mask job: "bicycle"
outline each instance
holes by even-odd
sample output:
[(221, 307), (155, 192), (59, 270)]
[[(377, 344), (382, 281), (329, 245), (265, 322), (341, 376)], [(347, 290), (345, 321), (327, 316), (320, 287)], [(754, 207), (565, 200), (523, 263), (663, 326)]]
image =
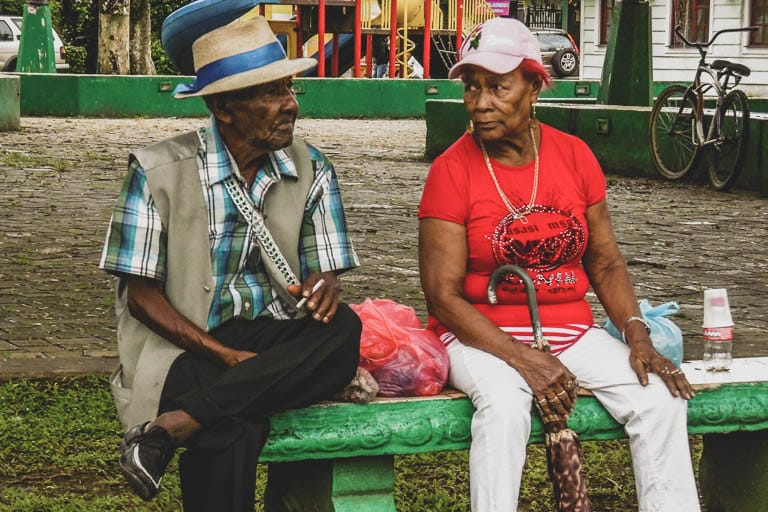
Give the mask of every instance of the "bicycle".
[[(677, 26), (674, 31), (683, 43), (698, 50), (700, 58), (693, 82), (688, 86), (673, 84), (662, 91), (653, 104), (649, 126), (649, 137), (652, 160), (657, 171), (664, 177), (671, 180), (678, 180), (689, 174), (705, 152), (708, 160), (708, 177), (711, 185), (715, 190), (724, 191), (733, 186), (743, 163), (748, 141), (749, 107), (748, 98), (743, 91), (736, 89), (742, 78), (750, 76), (750, 69), (744, 65), (723, 60), (706, 61), (707, 51), (720, 34), (731, 32), (755, 31), (757, 27), (718, 30), (707, 43), (691, 42), (682, 34), (681, 27)], [(704, 95), (715, 92), (716, 98)]]

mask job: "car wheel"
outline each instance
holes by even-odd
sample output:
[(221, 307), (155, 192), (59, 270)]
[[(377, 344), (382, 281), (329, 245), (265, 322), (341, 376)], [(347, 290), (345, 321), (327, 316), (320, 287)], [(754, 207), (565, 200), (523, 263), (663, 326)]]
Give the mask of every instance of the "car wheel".
[(573, 49), (567, 48), (562, 48), (554, 53), (552, 60), (552, 65), (555, 72), (558, 76), (563, 77), (571, 76), (577, 73), (578, 69), (578, 57)]

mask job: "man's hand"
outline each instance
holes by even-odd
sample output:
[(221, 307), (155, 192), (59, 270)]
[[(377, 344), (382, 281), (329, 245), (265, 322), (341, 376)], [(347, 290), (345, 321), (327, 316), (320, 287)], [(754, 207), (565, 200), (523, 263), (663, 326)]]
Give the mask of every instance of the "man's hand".
[(230, 349), (225, 352), (221, 354), (220, 359), (225, 366), (230, 367), (234, 366), (237, 364), (253, 357), (256, 357), (258, 354), (254, 352)]
[(164, 292), (163, 283), (150, 279), (131, 275), (127, 280), (127, 290), (129, 309), (132, 315), (159, 335), (181, 348), (198, 353), (209, 359), (230, 367), (256, 354), (250, 352), (237, 351), (225, 346), (176, 310), (170, 303)]
[[(311, 273), (301, 285), (288, 285), (288, 291), (295, 296), (308, 299), (305, 306), (315, 320), (328, 324), (335, 314), (338, 308), (340, 288), (340, 284), (334, 271), (319, 273)], [(316, 284), (319, 280), (323, 280), (322, 284), (316, 291), (312, 291)]]
[(637, 375), (642, 386), (648, 385), (648, 372), (652, 372), (658, 374), (667, 386), (670, 392), (674, 396), (680, 396), (685, 399), (693, 398), (695, 394), (684, 373), (679, 369), (668, 359), (657, 352), (650, 341), (631, 342), (630, 364)]

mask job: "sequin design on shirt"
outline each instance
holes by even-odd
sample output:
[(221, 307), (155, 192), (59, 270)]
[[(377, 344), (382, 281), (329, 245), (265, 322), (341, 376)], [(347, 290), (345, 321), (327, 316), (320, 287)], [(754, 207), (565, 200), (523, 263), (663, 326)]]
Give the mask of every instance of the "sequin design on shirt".
[(516, 220), (512, 214), (506, 215), (498, 224), (492, 236), (492, 248), (494, 259), (498, 265), (514, 264), (533, 271), (548, 272), (568, 264), (581, 257), (584, 251), (586, 239), (585, 228), (573, 213), (564, 211), (548, 206), (536, 205), (526, 217), (527, 223)]

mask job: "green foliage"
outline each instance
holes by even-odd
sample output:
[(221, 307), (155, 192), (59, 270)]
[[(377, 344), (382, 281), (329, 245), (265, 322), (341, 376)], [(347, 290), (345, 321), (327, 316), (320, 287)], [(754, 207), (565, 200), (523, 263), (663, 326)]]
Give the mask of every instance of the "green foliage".
[(395, 499), (398, 510), (407, 510), (411, 512), (463, 512), (469, 510), (468, 455), (467, 450), (395, 457)]
[(0, 13), (5, 14), (18, 15), (22, 15), (24, 6), (26, 2), (23, 0), (0, 0)]
[(87, 47), (81, 46), (65, 45), (67, 60), (70, 68), (69, 72), (76, 74), (85, 74), (87, 71)]
[(0, 509), (18, 512), (48, 511), (55, 512), (111, 510), (133, 510), (160, 511), (181, 509), (177, 472), (174, 465), (163, 482), (164, 492), (150, 505), (142, 506), (143, 502), (127, 490), (116, 463), (117, 445), (121, 428), (116, 419), (107, 381), (102, 378), (47, 380), (13, 380), (0, 385), (0, 461)]
[[(98, 39), (98, 2), (94, 0), (49, 0), (53, 25), (65, 44), (71, 73), (83, 74), (96, 72), (96, 66)], [(157, 73), (161, 75), (179, 75), (178, 71), (163, 50), (161, 42), (161, 26), (166, 17), (193, 0), (166, 0), (161, 2), (152, 2), (151, 11), (151, 23), (152, 35), (151, 50)], [(27, 0), (0, 0), (0, 13), (22, 15)]]
[(153, 39), (152, 44), (152, 58), (158, 75), (176, 75), (180, 74), (173, 63), (165, 52), (159, 39)]
[(193, 0), (168, 0), (161, 2), (153, 2), (151, 8), (152, 31), (154, 36), (159, 40), (161, 32), (162, 23), (166, 17), (176, 10), (190, 3)]
[[(68, 58), (71, 73), (95, 73), (98, 41), (98, 2), (94, 0), (49, 0), (53, 25), (65, 44)], [(151, 8), (152, 46), (152, 55), (158, 74), (179, 75), (175, 67), (170, 61), (162, 48), (160, 38), (162, 23), (167, 16), (179, 8), (191, 2), (193, 0), (166, 0), (162, 2), (153, 2)], [(0, 0), (0, 13), (15, 14), (22, 15), (26, 0)]]
[(53, 21), (54, 26), (66, 44), (88, 48), (96, 44), (97, 40), (98, 24), (97, 2), (93, 1), (73, 0), (53, 0), (59, 8), (54, 8), (54, 3), (51, 4)]

